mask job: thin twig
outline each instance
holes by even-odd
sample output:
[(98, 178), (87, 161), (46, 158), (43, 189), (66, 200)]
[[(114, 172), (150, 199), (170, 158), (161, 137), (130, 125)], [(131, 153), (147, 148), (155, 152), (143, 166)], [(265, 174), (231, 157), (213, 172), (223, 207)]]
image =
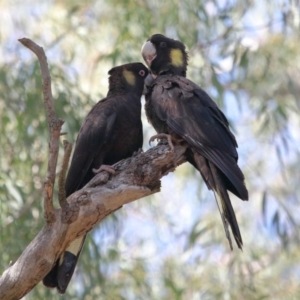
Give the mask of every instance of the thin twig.
[(68, 203), (66, 200), (65, 182), (66, 174), (68, 167), (71, 154), (72, 150), (72, 144), (70, 143), (66, 140), (63, 141), (64, 151), (64, 155), (61, 170), (59, 177), (58, 184), (58, 197), (59, 203), (62, 209), (65, 210), (68, 208)]
[(59, 147), (59, 140), (61, 128), (64, 122), (64, 121), (56, 117), (53, 102), (51, 87), (51, 78), (47, 62), (47, 58), (43, 49), (43, 48), (38, 45), (31, 40), (27, 38), (23, 38), (18, 40), (26, 47), (36, 54), (38, 58), (41, 69), (42, 74), (43, 90), (44, 102), (46, 110), (47, 118), (49, 129), (50, 134), (49, 151), (49, 155), (47, 173), (46, 179), (44, 185), (44, 216), (47, 223), (53, 223), (55, 220), (54, 208), (53, 203), (53, 189), (55, 181), (55, 174), (57, 162)]

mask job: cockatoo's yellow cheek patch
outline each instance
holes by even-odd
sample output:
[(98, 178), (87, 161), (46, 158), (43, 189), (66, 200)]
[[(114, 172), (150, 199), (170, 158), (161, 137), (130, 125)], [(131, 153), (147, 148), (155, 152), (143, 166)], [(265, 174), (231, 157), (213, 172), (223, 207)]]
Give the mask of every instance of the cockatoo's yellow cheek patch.
[(183, 61), (183, 55), (181, 50), (177, 49), (172, 49), (170, 53), (172, 65), (177, 66), (175, 67), (179, 67), (183, 66), (184, 62)]
[(125, 79), (129, 85), (134, 85), (135, 83), (135, 76), (133, 72), (126, 70), (124, 70), (123, 73), (123, 75)]

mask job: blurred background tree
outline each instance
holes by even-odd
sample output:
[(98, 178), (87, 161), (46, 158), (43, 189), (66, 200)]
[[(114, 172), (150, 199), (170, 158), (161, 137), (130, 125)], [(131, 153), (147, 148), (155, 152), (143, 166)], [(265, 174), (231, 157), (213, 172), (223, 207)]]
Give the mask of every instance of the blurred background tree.
[[(188, 77), (204, 88), (218, 104), (227, 116), (239, 143), (240, 165), (245, 174), (250, 197), (250, 202), (243, 202), (232, 196), (233, 203), (244, 240), (244, 251), (230, 251), (213, 196), (188, 164), (183, 165), (163, 180), (161, 193), (128, 205), (101, 224), (88, 236), (76, 273), (64, 297), (40, 284), (27, 295), (24, 299), (300, 299), (299, 273), (300, 267), (299, 201), (300, 193), (300, 113), (300, 11), (298, 1), (218, 0), (205, 1), (195, 0), (156, 1), (152, 0), (50, 1), (18, 1), (0, 0), (0, 7), (0, 146), (0, 274), (8, 267), (10, 260), (14, 261), (43, 226), (42, 202), (42, 188), (46, 168), (48, 135), (43, 105), (40, 72), (35, 56), (16, 40), (26, 36), (44, 47), (50, 64), (57, 115), (66, 121), (63, 130), (67, 132), (67, 139), (74, 144), (82, 120), (93, 105), (107, 93), (107, 71), (115, 65), (141, 60), (140, 49), (144, 41), (154, 33), (163, 33), (170, 37), (179, 39), (187, 45), (190, 55)], [(143, 116), (145, 141), (144, 150), (148, 148), (148, 139), (154, 132)]]

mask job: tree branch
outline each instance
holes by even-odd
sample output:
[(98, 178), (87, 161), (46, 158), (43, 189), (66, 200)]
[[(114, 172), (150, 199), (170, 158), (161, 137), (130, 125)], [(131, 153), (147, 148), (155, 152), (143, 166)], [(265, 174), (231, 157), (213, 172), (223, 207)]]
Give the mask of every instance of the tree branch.
[(66, 175), (72, 150), (72, 144), (70, 143), (66, 140), (63, 141), (64, 149), (64, 155), (61, 169), (58, 182), (58, 187), (59, 185), (58, 192), (58, 198), (60, 206), (63, 209), (67, 209), (68, 207), (68, 203), (66, 200), (66, 196), (65, 183)]
[(55, 181), (55, 174), (56, 170), (59, 147), (59, 141), (61, 128), (64, 122), (62, 119), (58, 119), (55, 113), (52, 94), (51, 85), (51, 78), (49, 70), (46, 56), (43, 48), (38, 45), (31, 40), (27, 38), (23, 38), (18, 40), (26, 47), (36, 54), (38, 58), (42, 73), (43, 91), (44, 102), (46, 110), (47, 118), (49, 129), (50, 136), (49, 149), (49, 156), (46, 179), (44, 185), (44, 217), (47, 223), (53, 223), (55, 220), (55, 216), (53, 202), (53, 189)]
[(115, 173), (112, 177), (106, 172), (102, 172), (94, 177), (83, 189), (77, 191), (66, 199), (62, 191), (64, 183), (65, 175), (71, 150), (71, 146), (65, 143), (65, 153), (63, 163), (63, 169), (60, 179), (60, 193), (59, 197), (61, 208), (54, 211), (52, 198), (55, 179), (55, 172), (57, 161), (60, 131), (63, 121), (56, 118), (53, 103), (51, 88), (51, 79), (47, 64), (47, 59), (43, 49), (30, 40), (25, 38), (18, 40), (24, 45), (34, 52), (38, 57), (42, 71), (43, 81), (43, 92), (50, 134), (48, 170), (44, 193), (44, 215), (47, 223), (24, 251), (16, 262), (10, 265), (0, 278), (0, 299), (20, 299), (30, 291), (50, 270), (58, 258), (70, 243), (78, 237), (84, 235), (107, 216), (127, 203), (160, 191), (160, 178), (175, 169), (175, 167), (186, 161), (184, 154), (187, 149), (183, 146), (176, 146), (173, 153), (167, 145), (160, 145), (149, 150), (145, 153), (139, 152), (132, 157), (121, 161), (114, 165)]
[[(186, 161), (184, 154), (186, 148), (182, 146), (175, 146), (174, 153), (170, 151), (169, 145), (160, 145), (150, 149), (144, 153), (139, 153), (132, 157), (121, 161), (114, 165), (116, 172), (110, 179), (108, 172), (102, 172), (94, 177), (84, 188), (71, 195), (67, 200), (69, 204), (68, 209), (64, 210), (60, 209), (55, 210), (55, 222), (52, 224), (46, 224), (44, 227), (24, 251), (17, 261), (4, 272), (0, 279), (0, 299), (20, 299), (34, 287), (50, 270), (56, 260), (64, 250), (75, 238), (83, 235), (92, 229), (98, 223), (111, 213), (120, 208), (125, 204), (160, 191), (160, 178), (172, 171), (179, 165)], [(62, 222), (67, 218), (69, 222)]]

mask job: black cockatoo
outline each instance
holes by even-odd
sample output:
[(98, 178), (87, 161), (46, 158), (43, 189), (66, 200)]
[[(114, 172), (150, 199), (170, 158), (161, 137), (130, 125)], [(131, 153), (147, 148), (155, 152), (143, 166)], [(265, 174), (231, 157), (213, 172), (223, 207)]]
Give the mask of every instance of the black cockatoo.
[(172, 143), (183, 143), (188, 146), (185, 154), (188, 162), (192, 164), (200, 173), (208, 188), (214, 192), (221, 215), (225, 231), (232, 250), (232, 244), (228, 228), (229, 224), (238, 247), (242, 249), (243, 242), (228, 192), (228, 190), (243, 200), (248, 200), (248, 193), (244, 181), (244, 176), (238, 165), (237, 141), (230, 130), (228, 121), (225, 116), (208, 94), (197, 85), (186, 78), (186, 74), (188, 62), (188, 56), (184, 45), (180, 41), (168, 38), (160, 34), (155, 34), (150, 37), (142, 47), (142, 55), (150, 70), (154, 79), (148, 86), (145, 108), (148, 119), (158, 133), (154, 138), (167, 137), (172, 149)]
[[(109, 71), (109, 90), (106, 97), (97, 103), (91, 110), (82, 124), (77, 140), (71, 163), (66, 180), (65, 188), (67, 197), (83, 187), (99, 172), (103, 170), (113, 173), (114, 171), (111, 165), (121, 160), (132, 156), (135, 151), (142, 147), (143, 139), (143, 134), (141, 118), (141, 97), (143, 92), (144, 80), (149, 72), (146, 66), (141, 63), (131, 63), (115, 67)], [(43, 280), (44, 285), (51, 287), (56, 287), (60, 293), (64, 293), (69, 283), (73, 273), (85, 239), (84, 235), (71, 243), (50, 271)]]

